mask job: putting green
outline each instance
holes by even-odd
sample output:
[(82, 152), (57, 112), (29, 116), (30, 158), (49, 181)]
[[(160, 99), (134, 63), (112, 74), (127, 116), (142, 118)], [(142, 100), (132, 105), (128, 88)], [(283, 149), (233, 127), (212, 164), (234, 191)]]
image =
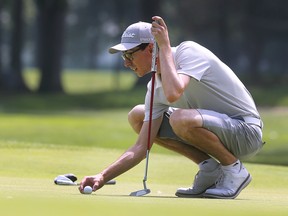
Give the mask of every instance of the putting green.
[(91, 195), (81, 195), (75, 186), (60, 186), (54, 185), (53, 180), (56, 175), (72, 172), (80, 178), (86, 175), (95, 174), (119, 156), (122, 152), (118, 150), (94, 148), (59, 148), (55, 147), (47, 148), (31, 147), (27, 148), (11, 148), (7, 147), (1, 148), (0, 162), (2, 166), (0, 173), (0, 197), (1, 215), (93, 215), (146, 215), (182, 215), (186, 214), (193, 215), (277, 215), (288, 215), (288, 167), (247, 164), (246, 165), (253, 177), (252, 183), (234, 200), (200, 199), (181, 199), (174, 196), (175, 191), (178, 187), (190, 185), (197, 170), (196, 166), (186, 159), (177, 155), (170, 155), (158, 154), (151, 152), (147, 184), (152, 192), (144, 197), (132, 197), (128, 196), (130, 192), (142, 189), (142, 182), (145, 164), (143, 163), (116, 179), (118, 184), (106, 186)]

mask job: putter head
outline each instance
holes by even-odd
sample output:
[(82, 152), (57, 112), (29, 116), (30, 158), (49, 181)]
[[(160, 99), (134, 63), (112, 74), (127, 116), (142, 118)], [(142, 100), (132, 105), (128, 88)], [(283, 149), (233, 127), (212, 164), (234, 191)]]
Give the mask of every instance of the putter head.
[(145, 189), (141, 190), (130, 193), (130, 196), (143, 196), (149, 194), (151, 192), (150, 189)]
[[(147, 161), (149, 160), (146, 160), (146, 168), (145, 175), (143, 180), (143, 184), (144, 188), (143, 190), (140, 190), (130, 193), (130, 196), (143, 196), (149, 194), (151, 192), (150, 189), (148, 189), (146, 185), (147, 177)], [(149, 156), (149, 150), (148, 148), (146, 158), (150, 157)]]
[(70, 173), (68, 174), (63, 174), (63, 175), (72, 181), (75, 182), (77, 181), (77, 178), (74, 174)]
[(60, 175), (58, 176), (54, 179), (54, 183), (57, 185), (76, 185), (78, 184), (74, 182), (70, 179), (63, 175)]

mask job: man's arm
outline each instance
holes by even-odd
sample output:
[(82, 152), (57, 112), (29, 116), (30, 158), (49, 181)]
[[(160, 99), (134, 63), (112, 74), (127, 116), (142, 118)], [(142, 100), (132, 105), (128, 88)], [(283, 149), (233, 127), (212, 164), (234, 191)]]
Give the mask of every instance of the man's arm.
[[(124, 153), (113, 163), (105, 169), (100, 173), (96, 175), (92, 176), (88, 176), (84, 177), (80, 184), (79, 190), (82, 194), (84, 187), (88, 185), (92, 187), (94, 192), (104, 186), (105, 182), (106, 182), (122, 174), (135, 166), (141, 162), (145, 158), (147, 149), (148, 130), (148, 126), (149, 122), (144, 122), (140, 132), (137, 140), (135, 144), (131, 147)], [(151, 143), (153, 143), (155, 139), (161, 123), (162, 117), (157, 119), (153, 120), (152, 124), (151, 135)]]
[(158, 62), (160, 63), (161, 77), (164, 93), (168, 101), (172, 103), (179, 99), (183, 93), (191, 78), (186, 75), (176, 73), (177, 72), (174, 61), (170, 44), (170, 41), (167, 27), (163, 19), (159, 16), (155, 16), (152, 18), (155, 22), (152, 23), (152, 33), (156, 39), (159, 47), (159, 58)]

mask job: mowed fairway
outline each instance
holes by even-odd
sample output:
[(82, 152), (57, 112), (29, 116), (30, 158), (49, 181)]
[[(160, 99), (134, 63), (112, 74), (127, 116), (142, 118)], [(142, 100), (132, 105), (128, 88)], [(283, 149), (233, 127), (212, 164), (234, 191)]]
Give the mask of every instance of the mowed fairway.
[(83, 195), (79, 193), (76, 186), (60, 186), (54, 185), (53, 180), (56, 175), (63, 173), (72, 172), (80, 177), (87, 174), (94, 174), (120, 154), (121, 150), (110, 150), (97, 148), (53, 149), (41, 148), (17, 149), (1, 148), (1, 162), (2, 168), (0, 180), (0, 195), (1, 215), (119, 215), (183, 215), (187, 214), (198, 215), (288, 215), (288, 168), (253, 164), (246, 164), (253, 177), (253, 181), (236, 200), (190, 199), (181, 199), (174, 196), (175, 190), (180, 186), (189, 186), (192, 181), (193, 175), (197, 170), (190, 162), (184, 158), (174, 155), (165, 155), (157, 153), (151, 154), (151, 160), (149, 172), (148, 185), (152, 192), (146, 197), (128, 197), (129, 193), (136, 190), (142, 189), (142, 182), (144, 167), (143, 163), (117, 179), (117, 185), (106, 186), (92, 195)]
[(130, 192), (143, 189), (142, 181), (144, 173), (144, 162), (118, 178), (116, 185), (106, 186), (91, 195), (81, 195), (76, 186), (60, 186), (54, 185), (53, 180), (58, 174), (73, 173), (81, 179), (85, 175), (95, 174), (115, 160), (131, 144), (136, 137), (130, 129), (126, 120), (127, 110), (117, 111), (84, 112), (37, 114), (0, 114), (0, 131), (0, 197), (1, 215), (113, 215), (225, 215), (288, 215), (288, 167), (245, 163), (253, 177), (252, 183), (234, 200), (196, 199), (181, 199), (174, 196), (177, 187), (190, 186), (197, 171), (197, 167), (185, 158), (165, 152), (154, 146), (151, 152), (147, 184), (152, 192), (144, 197), (129, 197)]

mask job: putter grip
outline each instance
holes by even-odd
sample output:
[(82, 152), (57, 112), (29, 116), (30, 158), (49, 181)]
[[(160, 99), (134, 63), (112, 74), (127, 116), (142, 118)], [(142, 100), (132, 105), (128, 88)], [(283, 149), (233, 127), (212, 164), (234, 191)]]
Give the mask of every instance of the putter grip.
[(152, 61), (151, 70), (152, 72), (156, 72), (157, 70), (156, 58), (158, 54), (158, 46), (156, 40), (154, 40), (154, 43), (152, 55)]

